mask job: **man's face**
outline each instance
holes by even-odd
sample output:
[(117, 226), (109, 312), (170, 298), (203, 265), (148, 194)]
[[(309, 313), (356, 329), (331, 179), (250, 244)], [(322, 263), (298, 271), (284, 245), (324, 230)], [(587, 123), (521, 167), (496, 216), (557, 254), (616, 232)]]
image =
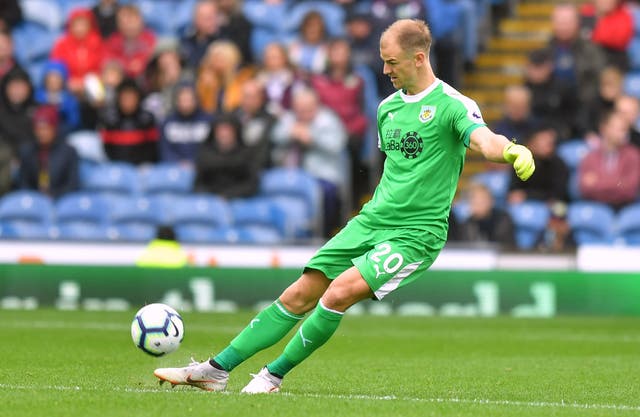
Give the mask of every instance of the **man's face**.
[(242, 91), (241, 108), (246, 112), (250, 114), (256, 113), (264, 104), (264, 95), (262, 90), (259, 84), (251, 81), (244, 84)]
[(414, 84), (417, 77), (417, 71), (414, 58), (401, 49), (391, 34), (386, 34), (381, 38), (380, 45), (380, 55), (383, 62), (383, 74), (389, 77), (395, 89), (405, 89)]
[(8, 82), (6, 90), (7, 97), (10, 103), (19, 104), (24, 103), (28, 99), (30, 92), (30, 87), (26, 80), (20, 79), (15, 79)]
[(89, 21), (86, 17), (80, 16), (82, 17), (76, 17), (71, 23), (70, 27), (70, 31), (73, 36), (78, 39), (82, 39), (86, 37), (89, 32), (91, 28), (91, 25)]
[(315, 117), (317, 112), (318, 106), (317, 99), (310, 94), (301, 94), (298, 96), (294, 97), (293, 104), (293, 110), (295, 114), (298, 121), (302, 123), (311, 123)]
[(605, 123), (601, 124), (601, 134), (605, 144), (612, 148), (619, 148), (627, 142), (629, 130), (629, 124), (622, 114), (614, 113)]
[(56, 129), (53, 125), (46, 123), (41, 122), (35, 124), (34, 128), (34, 132), (39, 144), (42, 146), (49, 146), (54, 141), (56, 134)]
[(117, 21), (118, 29), (126, 39), (132, 39), (138, 37), (142, 32), (144, 28), (144, 22), (139, 14), (129, 10), (122, 10), (117, 16)]
[(0, 33), (0, 61), (3, 61), (12, 57), (13, 53), (13, 47), (12, 42), (9, 36), (5, 34)]
[(129, 89), (124, 89), (118, 97), (118, 104), (123, 114), (133, 114), (137, 109), (139, 101), (139, 97), (137, 92), (133, 90)]
[(184, 115), (189, 115), (193, 113), (196, 109), (197, 105), (197, 99), (194, 90), (187, 88), (182, 88), (177, 95), (176, 105), (178, 112)]
[(561, 5), (555, 8), (552, 15), (552, 30), (555, 37), (562, 42), (571, 42), (577, 37), (579, 28), (579, 20), (577, 12), (574, 6)]
[(205, 35), (214, 35), (218, 30), (218, 23), (217, 8), (215, 4), (211, 2), (202, 2), (197, 5), (194, 16), (194, 25), (198, 33)]

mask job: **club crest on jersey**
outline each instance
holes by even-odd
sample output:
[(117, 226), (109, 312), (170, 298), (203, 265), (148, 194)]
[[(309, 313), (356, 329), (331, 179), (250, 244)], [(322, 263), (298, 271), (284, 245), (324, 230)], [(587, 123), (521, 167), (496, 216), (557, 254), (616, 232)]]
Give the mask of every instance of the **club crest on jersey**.
[(423, 150), (423, 141), (420, 135), (417, 132), (411, 131), (402, 136), (400, 149), (404, 157), (408, 159), (414, 159), (418, 157)]
[(436, 111), (436, 107), (434, 106), (427, 105), (423, 105), (420, 110), (419, 117), (420, 122), (425, 123), (429, 122), (435, 115)]

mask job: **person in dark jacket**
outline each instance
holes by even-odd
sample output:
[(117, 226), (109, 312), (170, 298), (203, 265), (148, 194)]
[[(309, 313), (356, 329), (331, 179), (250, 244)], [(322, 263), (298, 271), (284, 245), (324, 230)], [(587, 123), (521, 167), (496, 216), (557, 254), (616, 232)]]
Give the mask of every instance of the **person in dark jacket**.
[(0, 31), (9, 31), (13, 29), (16, 25), (22, 21), (23, 17), (21, 8), (18, 0), (2, 0), (0, 3)]
[(209, 137), (211, 129), (211, 117), (200, 108), (194, 84), (190, 82), (181, 82), (178, 86), (175, 94), (174, 103), (175, 111), (170, 114), (161, 127), (159, 148), (161, 162), (178, 162), (194, 164), (200, 145)]
[(493, 197), (489, 189), (481, 183), (472, 183), (469, 189), (469, 201), (470, 215), (462, 224), (458, 226), (459, 240), (467, 242), (476, 242), (495, 243), (510, 247), (515, 245), (514, 225), (509, 215), (504, 211), (495, 206)]
[(20, 68), (17, 67), (8, 72), (0, 85), (0, 140), (9, 145), (16, 156), (22, 144), (32, 142), (33, 140), (32, 121), (31, 119), (34, 108), (33, 93), (33, 88), (28, 74)]
[(76, 190), (79, 184), (78, 171), (78, 156), (74, 148), (64, 142), (57, 132), (59, 121), (57, 109), (50, 105), (42, 105), (35, 110), (33, 120), (36, 142), (22, 147), (20, 154), (20, 168), (18, 178), (19, 188), (36, 190), (55, 198)]
[(101, 35), (103, 39), (107, 39), (111, 35), (117, 30), (117, 25), (116, 18), (118, 7), (118, 0), (99, 0), (98, 2), (91, 10), (94, 15)]
[(118, 87), (116, 94), (116, 106), (107, 108), (103, 111), (100, 130), (106, 153), (110, 160), (128, 162), (134, 164), (151, 163), (157, 161), (157, 143), (159, 132), (152, 114), (142, 109), (141, 104), (142, 92), (134, 80), (125, 78)]
[(241, 143), (242, 129), (239, 120), (231, 115), (224, 114), (218, 117), (214, 123), (210, 137), (200, 148), (196, 164), (196, 181), (195, 185), (196, 191), (212, 193), (228, 198), (248, 197), (256, 194), (258, 190), (258, 172), (255, 168), (250, 150)]
[(193, 15), (193, 21), (190, 27), (186, 31), (180, 42), (180, 51), (182, 56), (185, 60), (188, 68), (195, 73), (199, 67), (200, 63), (206, 52), (209, 45), (214, 41), (222, 38), (219, 26), (219, 12), (217, 4), (213, 1), (200, 1), (195, 4)]

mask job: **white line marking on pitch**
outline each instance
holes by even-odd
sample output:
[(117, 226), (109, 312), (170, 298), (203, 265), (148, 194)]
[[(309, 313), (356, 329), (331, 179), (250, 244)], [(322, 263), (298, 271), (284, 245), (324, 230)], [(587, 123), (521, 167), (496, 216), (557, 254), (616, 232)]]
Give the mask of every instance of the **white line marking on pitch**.
[[(630, 411), (640, 411), (640, 406), (617, 404), (589, 404), (570, 402), (524, 401), (477, 399), (449, 398), (423, 398), (388, 396), (381, 396), (358, 394), (325, 394), (303, 393), (282, 393), (273, 395), (292, 397), (327, 399), (378, 401), (401, 401), (405, 402), (455, 404), (484, 405), (548, 408), (563, 408)], [(49, 385), (45, 386), (33, 386), (6, 384), (0, 383), (0, 389), (21, 391), (26, 390), (73, 391), (104, 392), (103, 388), (91, 388), (76, 386)], [(170, 390), (147, 388), (125, 388), (110, 388), (112, 392), (139, 393), (178, 393), (182, 390)], [(243, 394), (228, 392), (212, 394), (204, 391), (194, 390), (190, 392), (206, 395), (243, 395)]]

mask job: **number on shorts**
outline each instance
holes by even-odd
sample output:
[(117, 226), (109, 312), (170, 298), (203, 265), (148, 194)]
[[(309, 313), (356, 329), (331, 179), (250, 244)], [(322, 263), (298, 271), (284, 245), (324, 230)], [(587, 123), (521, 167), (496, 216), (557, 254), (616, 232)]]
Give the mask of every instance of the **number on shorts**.
[(397, 253), (392, 253), (386, 257), (386, 258), (383, 262), (381, 257), (386, 255), (391, 252), (391, 245), (387, 243), (383, 243), (376, 245), (376, 251), (372, 254), (370, 258), (377, 263), (374, 267), (378, 277), (381, 273), (378, 263), (382, 262), (382, 267), (385, 273), (391, 274), (397, 271), (403, 264), (404, 260), (401, 254)]

